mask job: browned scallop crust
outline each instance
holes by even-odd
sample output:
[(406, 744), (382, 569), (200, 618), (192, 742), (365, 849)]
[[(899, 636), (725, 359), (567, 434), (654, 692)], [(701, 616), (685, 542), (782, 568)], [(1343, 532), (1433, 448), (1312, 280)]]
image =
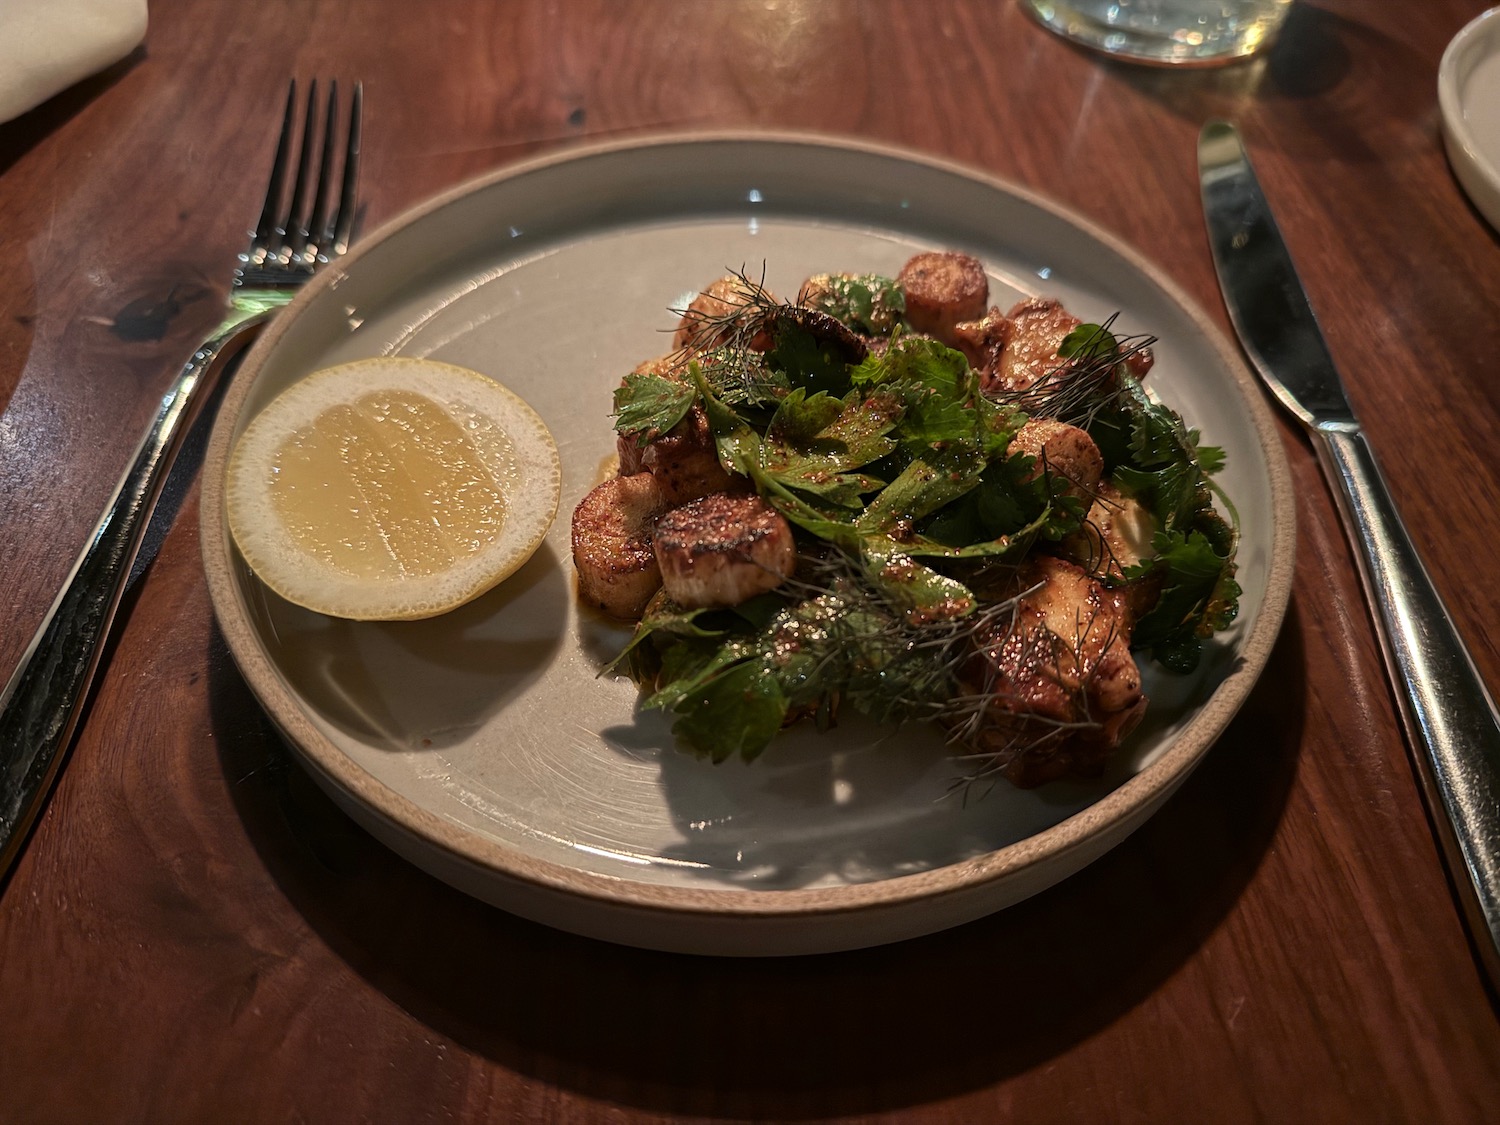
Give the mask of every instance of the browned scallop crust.
[(1125, 360), (1126, 367), (1137, 380), (1144, 380), (1154, 364), (1154, 350), (1150, 347), (1142, 347), (1130, 353)]
[(1036, 459), (1030, 475), (1033, 479), (1046, 471), (1068, 480), (1068, 492), (1086, 503), (1090, 502), (1103, 474), (1103, 457), (1092, 437), (1083, 429), (1055, 420), (1037, 418), (1028, 420), (1014, 436), (1008, 448), (1009, 455), (1024, 454)]
[(972, 256), (952, 251), (934, 251), (915, 255), (904, 265), (897, 278), (904, 297), (906, 319), (916, 331), (929, 334), (952, 346), (957, 346), (956, 326), (961, 322), (976, 320), (984, 316), (988, 300), (988, 282), (982, 264)]
[(1055, 298), (1026, 298), (1008, 312), (1010, 327), (999, 365), (987, 389), (1022, 391), (1053, 375), (1061, 376), (1070, 365), (1058, 355), (1058, 350), (1070, 332), (1082, 322), (1066, 310)]
[(977, 639), (976, 654), (964, 673), (972, 692), (990, 697), (978, 728), (968, 739), (977, 751), (996, 755), (1011, 782), (1027, 788), (1066, 776), (1087, 776), (1098, 772), (1108, 756), (1139, 722), (1147, 707), (1140, 672), (1128, 648), (1134, 619), (1124, 596), (1089, 577), (1078, 565), (1045, 555), (1024, 563), (1017, 580), (1019, 589), (1039, 588), (1022, 600), (1013, 618), (1001, 618), (987, 637)]
[(1081, 565), (1093, 576), (1106, 577), (1116, 582), (1123, 580), (1125, 569), (1138, 566), (1150, 556), (1152, 539), (1157, 523), (1148, 510), (1137, 500), (1124, 494), (1107, 480), (1098, 485), (1082, 527), (1061, 543), (1062, 552)]
[(574, 509), (571, 531), (573, 556), (581, 602), (620, 619), (638, 619), (650, 599), (661, 586), (661, 575), (651, 543), (651, 531), (658, 515), (666, 506), (656, 482), (649, 472), (610, 478), (589, 492)]
[[(774, 295), (747, 282), (744, 277), (727, 275), (714, 281), (693, 300), (684, 311), (672, 340), (676, 350), (702, 351), (724, 344), (731, 334), (726, 325), (727, 321), (743, 314), (758, 302), (774, 303)], [(759, 347), (752, 345), (757, 351), (767, 345), (767, 341), (759, 341)]]
[(616, 439), (621, 473), (648, 472), (655, 477), (667, 507), (675, 507), (711, 493), (747, 487), (747, 479), (725, 469), (720, 461), (711, 427), (703, 408), (695, 405), (684, 418), (664, 434), (652, 435), (643, 443), (638, 432), (623, 434)]
[(665, 513), (656, 523), (653, 544), (667, 594), (678, 604), (690, 608), (718, 605), (733, 605), (776, 587), (796, 570), (796, 549), (790, 526), (783, 516), (753, 493), (740, 494), (720, 493), (701, 498)]
[(737, 482), (720, 462), (713, 433), (705, 412), (699, 405), (695, 407), (670, 431), (648, 444), (642, 455), (642, 467), (656, 477), (668, 505), (676, 506), (704, 496), (731, 488)]
[(1010, 320), (997, 308), (992, 307), (980, 319), (961, 322), (954, 327), (954, 346), (964, 353), (972, 368), (986, 379), (998, 367), (1010, 329)]

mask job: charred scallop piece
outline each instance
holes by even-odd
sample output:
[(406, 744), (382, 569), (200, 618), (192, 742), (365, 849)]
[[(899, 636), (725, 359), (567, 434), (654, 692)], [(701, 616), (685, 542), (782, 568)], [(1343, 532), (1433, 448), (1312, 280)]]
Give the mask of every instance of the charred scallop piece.
[(781, 584), (796, 568), (796, 550), (788, 521), (756, 495), (721, 493), (707, 496), (668, 512), (657, 521), (654, 536), (655, 555), (667, 595), (684, 608), (735, 605)]
[(656, 517), (667, 507), (655, 478), (647, 472), (607, 479), (585, 496), (576, 507), (572, 519), (572, 546), (580, 601), (619, 619), (638, 619), (646, 604), (663, 583), (650, 540)]
[(825, 312), (796, 305), (778, 305), (768, 312), (765, 323), (767, 332), (774, 343), (780, 344), (784, 332), (801, 330), (822, 347), (828, 349), (843, 363), (851, 365), (861, 363), (870, 353), (870, 343), (837, 318)]
[(988, 282), (982, 263), (969, 255), (948, 251), (923, 253), (914, 256), (904, 265), (897, 279), (904, 296), (906, 319), (916, 331), (928, 334), (951, 346), (957, 346), (956, 326), (962, 322), (976, 320), (984, 316), (988, 300)]
[(990, 308), (981, 318), (962, 322), (956, 325), (953, 331), (953, 346), (964, 353), (972, 368), (982, 376), (987, 384), (991, 373), (998, 367), (1010, 330), (1010, 320), (997, 308)]
[(640, 440), (641, 436), (639, 431), (619, 434), (616, 439), (616, 450), (619, 476), (628, 476), (646, 471), (641, 461), (647, 446)]
[(679, 351), (672, 351), (639, 363), (631, 373), (637, 375), (653, 375), (679, 382), (687, 382), (691, 380), (688, 373), (689, 359)]
[(1063, 542), (1063, 550), (1091, 574), (1119, 580), (1127, 568), (1138, 566), (1153, 555), (1152, 543), (1157, 527), (1154, 517), (1139, 501), (1124, 494), (1112, 484), (1105, 482), (1098, 487), (1082, 528)]
[(1106, 481), (1100, 484), (1082, 526), (1060, 543), (1060, 552), (1081, 565), (1090, 576), (1109, 580), (1112, 591), (1122, 596), (1132, 618), (1138, 620), (1151, 610), (1161, 596), (1165, 575), (1156, 567), (1127, 580), (1126, 571), (1152, 559), (1157, 522), (1145, 506)]
[[(760, 307), (775, 303), (775, 298), (769, 291), (739, 275), (727, 275), (712, 283), (693, 300), (683, 312), (673, 339), (674, 348), (680, 351), (705, 351), (725, 344), (742, 322), (749, 320)], [(750, 341), (752, 350), (763, 351), (769, 344), (762, 334), (758, 334)]]
[(1147, 708), (1140, 673), (1128, 647), (1133, 618), (1123, 597), (1088, 576), (1080, 567), (1060, 559), (1039, 556), (1025, 563), (1018, 577), (1019, 589), (1027, 591), (1012, 617), (1002, 617), (976, 641), (977, 652), (965, 672), (966, 690), (991, 697), (967, 739), (979, 754), (993, 755), (1007, 777), (1018, 786), (1029, 787), (1066, 776), (1087, 776), (1097, 773), (1107, 756), (1136, 725)]
[[(1086, 359), (1061, 356), (1058, 352), (1070, 334), (1084, 323), (1053, 298), (1034, 297), (1022, 300), (1006, 314), (1006, 326), (998, 354), (992, 345), (985, 350), (981, 371), (985, 392), (995, 395), (1014, 394), (1030, 410), (1045, 401), (1048, 394), (1070, 379), (1087, 377), (1096, 394), (1104, 392), (1113, 382), (1114, 361), (1102, 364)], [(1143, 380), (1155, 363), (1150, 338), (1116, 339), (1118, 362), (1137, 380)], [(979, 326), (962, 325), (960, 331), (972, 331)], [(1087, 339), (1080, 352), (1089, 351)], [(991, 344), (993, 336), (984, 342)]]
[(1008, 314), (1011, 326), (998, 366), (991, 373), (991, 386), (1002, 391), (1024, 391), (1051, 376), (1063, 374), (1070, 363), (1058, 355), (1058, 350), (1070, 332), (1082, 323), (1056, 300), (1049, 298), (1028, 298), (1015, 305)]
[(1032, 419), (1027, 421), (1015, 435), (1007, 450), (1012, 456), (1021, 452), (1036, 459), (1031, 473), (1032, 479), (1045, 472), (1065, 478), (1068, 482), (1067, 492), (1088, 504), (1100, 481), (1103, 471), (1103, 457), (1094, 440), (1082, 429), (1059, 421), (1044, 419)]
[(746, 483), (745, 478), (730, 473), (720, 462), (713, 434), (704, 410), (696, 405), (667, 433), (651, 437), (643, 445), (638, 434), (622, 434), (617, 440), (617, 448), (622, 472), (648, 472), (655, 477), (666, 507), (675, 507), (711, 493), (729, 490)]
[(1125, 358), (1125, 366), (1136, 379), (1143, 381), (1154, 365), (1154, 350), (1149, 346), (1139, 346), (1130, 350)]

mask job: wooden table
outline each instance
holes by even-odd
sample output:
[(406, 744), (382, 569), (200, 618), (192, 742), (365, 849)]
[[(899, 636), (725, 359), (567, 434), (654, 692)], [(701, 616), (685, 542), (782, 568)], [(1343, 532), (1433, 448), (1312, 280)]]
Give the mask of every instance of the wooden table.
[[(230, 661), (213, 621), (198, 553), (196, 485), (175, 488), (63, 778), (0, 898), (0, 1118), (9, 1121), (322, 1121), (814, 1119), (929, 1121), (1493, 1121), (1500, 1112), (1500, 1025), (1456, 912), (1398, 724), (1348, 548), (1308, 444), (1284, 423), (1300, 522), (1295, 595), (1270, 666), (1245, 708), (1185, 788), (1129, 841), (1070, 881), (998, 916), (899, 946), (791, 960), (715, 960), (642, 952), (557, 933), (474, 902), (400, 860), (351, 824), (288, 757)], [(471, 0), (153, 0), (147, 44), (128, 60), (0, 129), (0, 675), (17, 661), (170, 377), (218, 313), (229, 261), (260, 198), (272, 107), (293, 75), (363, 76), (366, 87), (365, 228), (462, 179), (579, 139), (702, 127), (798, 127), (892, 142), (963, 161), (1047, 194), (1142, 248), (1226, 329), (1199, 213), (1193, 141), (1210, 116), (1239, 121), (1395, 494), (1487, 682), (1500, 685), (1500, 378), (1500, 241), (1456, 187), (1441, 148), (1434, 76), (1443, 46), (1486, 0), (1303, 2), (1269, 58), (1220, 70), (1172, 73), (1109, 63), (1050, 37), (1007, 0), (587, 0), (565, 4)]]

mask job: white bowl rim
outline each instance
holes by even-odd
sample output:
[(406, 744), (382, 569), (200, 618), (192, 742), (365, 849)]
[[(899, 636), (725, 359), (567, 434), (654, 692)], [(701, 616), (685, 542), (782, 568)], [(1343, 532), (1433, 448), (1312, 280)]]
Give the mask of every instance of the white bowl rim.
[(1480, 14), (1464, 26), (1447, 45), (1441, 58), (1438, 71), (1438, 95), (1447, 151), (1461, 185), (1479, 210), (1496, 226), (1500, 227), (1500, 154), (1489, 155), (1478, 145), (1465, 117), (1463, 85), (1479, 52), (1500, 53), (1500, 7), (1494, 7)]

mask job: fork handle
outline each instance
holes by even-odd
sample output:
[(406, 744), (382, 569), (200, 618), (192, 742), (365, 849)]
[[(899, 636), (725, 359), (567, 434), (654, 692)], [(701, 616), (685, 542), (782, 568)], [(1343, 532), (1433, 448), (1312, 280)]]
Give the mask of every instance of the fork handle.
[(81, 715), (128, 578), (163, 485), (191, 421), (216, 382), (224, 361), (241, 349), (269, 312), (228, 319), (191, 357), (164, 396), (158, 412), (94, 530), (0, 698), (0, 881), (7, 875), (47, 797)]
[(1425, 569), (1387, 489), (1370, 446), (1360, 432), (1314, 430), (1320, 460), (1335, 486), (1334, 492), (1353, 543), (1399, 706), (1438, 837), (1445, 849), (1451, 876), (1465, 908), (1478, 958), (1500, 990), (1500, 714)]

